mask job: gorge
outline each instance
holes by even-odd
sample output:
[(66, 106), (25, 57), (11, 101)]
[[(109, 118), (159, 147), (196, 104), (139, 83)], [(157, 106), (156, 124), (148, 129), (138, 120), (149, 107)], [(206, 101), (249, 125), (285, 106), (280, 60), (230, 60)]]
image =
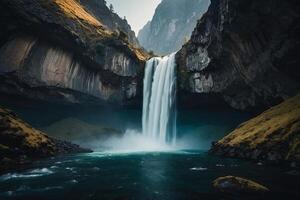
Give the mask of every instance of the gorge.
[[(299, 199), (300, 147), (299, 133), (300, 109), (299, 103), (300, 79), (299, 75), (300, 7), (296, 0), (245, 0), (166, 0), (156, 1), (157, 7), (140, 32), (135, 34), (130, 25), (135, 21), (119, 15), (116, 5), (125, 5), (115, 0), (1, 0), (0, 7), (0, 199), (108, 199), (157, 199), (161, 200), (226, 199)], [(139, 6), (140, 10), (129, 10), (133, 13), (147, 11), (147, 0), (128, 0), (124, 9), (128, 10), (131, 5)]]

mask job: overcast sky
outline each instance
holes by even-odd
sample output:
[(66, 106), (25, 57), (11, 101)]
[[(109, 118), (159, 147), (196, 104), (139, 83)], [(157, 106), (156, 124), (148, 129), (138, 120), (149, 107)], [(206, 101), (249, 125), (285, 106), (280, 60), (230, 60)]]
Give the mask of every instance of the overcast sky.
[(131, 26), (132, 30), (134, 30), (137, 36), (139, 30), (150, 20), (151, 20), (154, 14), (156, 8), (161, 1), (162, 0), (106, 0), (108, 5), (113, 4), (115, 12), (122, 18), (126, 16), (128, 22)]

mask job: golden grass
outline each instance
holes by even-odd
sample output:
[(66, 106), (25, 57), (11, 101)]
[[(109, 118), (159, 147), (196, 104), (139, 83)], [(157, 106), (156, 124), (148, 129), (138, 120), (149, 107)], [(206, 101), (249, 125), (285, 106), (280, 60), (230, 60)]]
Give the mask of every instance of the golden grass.
[(96, 19), (86, 11), (84, 9), (77, 0), (53, 0), (55, 4), (57, 4), (64, 14), (69, 17), (75, 19), (80, 19), (85, 21), (90, 24), (97, 26), (102, 26), (102, 24)]
[[(110, 30), (106, 29), (102, 23), (88, 12), (84, 8), (77, 0), (36, 0), (42, 7), (49, 11), (56, 16), (60, 18), (61, 22), (73, 32), (77, 34), (81, 34), (81, 36), (85, 36), (86, 38), (93, 39), (97, 38), (99, 39), (109, 37), (111, 37), (112, 33)], [(69, 19), (73, 21), (71, 24), (65, 21)]]
[(29, 148), (33, 149), (37, 149), (44, 145), (53, 146), (53, 144), (49, 137), (40, 131), (33, 128), (31, 126), (12, 114), (9, 110), (4, 109), (0, 108), (0, 114), (4, 119), (4, 124), (6, 128), (6, 134), (8, 134), (18, 136), (17, 138), (24, 138), (23, 142), (22, 140), (22, 145), (26, 146)]
[(74, 30), (74, 27), (69, 27), (72, 31), (75, 31), (75, 33), (80, 34), (84, 37), (89, 40), (90, 43), (95, 44), (100, 40), (104, 38), (113, 38), (122, 40), (125, 45), (133, 52), (140, 61), (144, 61), (150, 58), (147, 52), (139, 48), (138, 48), (124, 40), (121, 39), (116, 36), (116, 33), (109, 30), (97, 19), (93, 16), (87, 11), (83, 7), (78, 0), (39, 0), (39, 3), (46, 9), (51, 11), (63, 21), (67, 18), (71, 19), (75, 22), (74, 24), (77, 28)]
[(279, 144), (288, 143), (289, 152), (286, 159), (290, 156), (295, 154), (299, 155), (300, 143), (300, 94), (294, 97), (287, 100), (281, 104), (275, 106), (264, 112), (258, 116), (242, 124), (236, 129), (227, 136), (218, 142), (216, 146), (221, 145), (238, 146), (244, 144), (246, 144), (250, 149), (254, 149), (263, 144), (266, 147), (273, 147)]

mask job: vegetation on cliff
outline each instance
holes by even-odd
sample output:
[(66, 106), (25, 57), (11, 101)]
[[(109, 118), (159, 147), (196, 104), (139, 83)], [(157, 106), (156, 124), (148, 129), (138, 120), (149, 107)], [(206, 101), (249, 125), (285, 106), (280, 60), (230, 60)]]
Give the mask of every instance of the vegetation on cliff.
[[(135, 102), (141, 92), (142, 82), (143, 66), (149, 55), (137, 46), (131, 43), (126, 33), (121, 30), (109, 29), (103, 22), (100, 16), (96, 17), (77, 0), (2, 0), (0, 4), (1, 29), (0, 34), (0, 78), (3, 83), (0, 88), (1, 93), (24, 96), (35, 99), (52, 99), (56, 102), (81, 102), (76, 96), (76, 92), (80, 92), (91, 97), (95, 97), (99, 100), (107, 103), (116, 102), (123, 105)], [(105, 6), (104, 1), (99, 2)], [(14, 62), (15, 56), (18, 61)]]
[(259, 160), (264, 160), (277, 162), (280, 161), (291, 161), (300, 162), (300, 94), (276, 106), (273, 107), (254, 118), (242, 124), (228, 135), (213, 145), (211, 152), (218, 155)]
[[(21, 1), (11, 0), (9, 1), (5, 0), (1, 3), (5, 9), (6, 6), (16, 14), (17, 23), (23, 22), (24, 24), (16, 24), (20, 26), (37, 25), (46, 26), (47, 24), (53, 28), (46, 29), (49, 31), (49, 37), (53, 37), (50, 31), (54, 31), (59, 34), (57, 36), (63, 37), (65, 30), (70, 35), (81, 48), (85, 48), (87, 55), (91, 54), (90, 57), (93, 61), (93, 56), (96, 52), (93, 51), (99, 44), (111, 41), (115, 41), (114, 43), (110, 42), (118, 47), (123, 48), (124, 50), (128, 49), (128, 53), (140, 60), (144, 60), (147, 58), (147, 54), (142, 50), (129, 43), (126, 39), (126, 37), (122, 37), (120, 33), (114, 32), (106, 28), (104, 24), (98, 19), (93, 16), (76, 0), (19, 0)], [(10, 21), (16, 20), (11, 17)], [(18, 17), (22, 17), (24, 19), (18, 19)], [(7, 26), (7, 23), (2, 26)]]

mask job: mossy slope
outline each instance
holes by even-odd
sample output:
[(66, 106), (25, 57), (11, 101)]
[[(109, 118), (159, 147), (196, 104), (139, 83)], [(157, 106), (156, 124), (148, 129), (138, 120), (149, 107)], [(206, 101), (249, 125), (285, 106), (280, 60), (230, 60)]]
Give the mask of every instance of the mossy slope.
[(258, 160), (281, 161), (295, 161), (299, 162), (300, 158), (300, 94), (276, 106), (273, 107), (254, 118), (242, 124), (227, 136), (222, 139), (213, 145), (211, 152), (215, 154), (233, 157), (246, 158)]
[(85, 152), (90, 151), (81, 148), (77, 145), (55, 139), (48, 136), (42, 132), (32, 127), (21, 119), (15, 114), (9, 110), (0, 107), (0, 171), (9, 169), (14, 168), (20, 165), (29, 163), (36, 159), (63, 154), (70, 153)]

